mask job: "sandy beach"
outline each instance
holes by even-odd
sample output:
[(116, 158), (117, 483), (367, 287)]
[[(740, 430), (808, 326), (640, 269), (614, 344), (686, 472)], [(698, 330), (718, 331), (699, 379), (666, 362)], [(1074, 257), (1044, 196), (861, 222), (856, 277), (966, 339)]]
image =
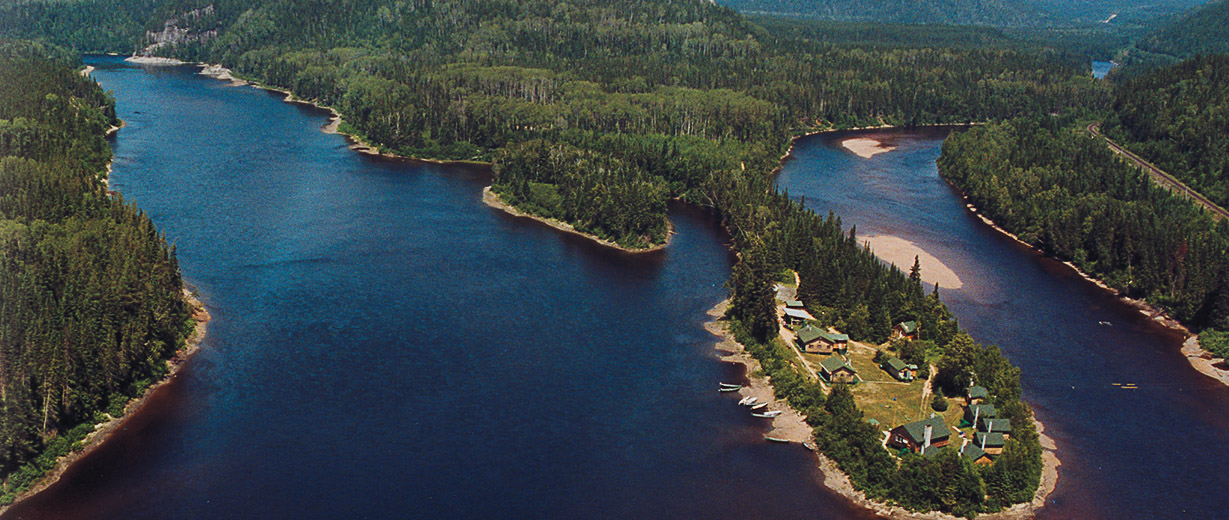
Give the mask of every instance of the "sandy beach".
[(571, 225), (560, 221), (526, 213), (506, 203), (492, 190), (491, 186), (487, 186), (483, 190), (482, 202), (489, 206), (517, 217), (528, 218), (562, 231), (584, 237), (601, 245), (629, 253), (645, 253), (658, 251), (667, 247), (674, 233), (672, 226), (667, 219), (667, 235), (665, 243), (642, 249), (630, 249), (613, 242), (602, 239), (594, 235), (578, 231)]
[(144, 65), (165, 66), (172, 66), (185, 65), (189, 63), (177, 59), (161, 57), (147, 56), (131, 56), (123, 60), (132, 63)]
[(945, 289), (959, 289), (963, 287), (963, 283), (956, 273), (941, 261), (912, 242), (898, 237), (886, 235), (860, 237), (862, 241), (869, 243), (873, 252), (881, 259), (896, 266), (906, 273), (910, 270), (916, 257), (920, 264), (922, 280), (929, 284), (936, 284)]
[(880, 141), (872, 138), (858, 137), (846, 139), (841, 142), (841, 146), (862, 158), (867, 159), (879, 154), (890, 152), (897, 148), (894, 146), (886, 145)]
[(150, 397), (175, 378), (186, 362), (198, 351), (207, 331), (207, 325), (211, 318), (203, 304), (192, 292), (185, 288), (183, 292), (184, 301), (190, 306), (195, 327), (182, 348), (170, 359), (166, 361), (168, 369), (167, 376), (153, 384), (141, 395), (129, 401), (120, 417), (110, 417), (108, 421), (95, 425), (95, 429), (82, 440), (83, 447), (60, 458), (53, 469), (28, 490), (20, 494), (12, 504), (0, 507), (0, 516), (10, 507), (42, 491), (57, 482), (66, 470), (75, 462), (90, 453), (107, 440), (110, 435), (121, 428), (125, 422), (139, 411)]

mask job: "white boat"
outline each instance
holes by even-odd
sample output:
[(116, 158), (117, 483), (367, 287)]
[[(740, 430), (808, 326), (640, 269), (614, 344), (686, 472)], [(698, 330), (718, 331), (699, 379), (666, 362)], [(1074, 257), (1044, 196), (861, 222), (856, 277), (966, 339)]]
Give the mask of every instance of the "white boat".
[(765, 434), (764, 439), (768, 441), (782, 443), (789, 443), (790, 441), (786, 439), (768, 436), (766, 435)]
[(724, 387), (719, 387), (719, 392), (735, 392), (741, 389), (739, 388), (741, 387), (726, 387), (722, 386)]
[(740, 402), (741, 405), (747, 406), (751, 406), (755, 405), (758, 400), (756, 397), (749, 396)]
[(765, 402), (766, 403), (760, 403), (753, 406), (752, 406), (751, 410), (759, 410), (764, 408), (769, 404)]
[(721, 382), (720, 381), (719, 385), (724, 388), (733, 388), (738, 389), (742, 388), (742, 384), (733, 384)]
[(760, 414), (759, 415), (770, 418), (776, 417), (782, 414), (782, 411), (778, 410), (775, 410), (766, 412)]

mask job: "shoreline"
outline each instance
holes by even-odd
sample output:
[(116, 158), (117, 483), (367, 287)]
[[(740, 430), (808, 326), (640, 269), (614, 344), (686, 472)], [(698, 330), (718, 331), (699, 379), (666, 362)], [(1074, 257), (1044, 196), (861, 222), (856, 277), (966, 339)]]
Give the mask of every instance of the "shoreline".
[[(764, 435), (784, 439), (792, 443), (801, 443), (815, 454), (817, 466), (823, 475), (822, 485), (856, 505), (884, 517), (899, 520), (961, 520), (963, 518), (937, 511), (917, 512), (870, 499), (861, 491), (855, 489), (847, 474), (840, 469), (835, 462), (813, 447), (811, 443), (813, 432), (802, 414), (795, 410), (784, 400), (776, 399), (773, 388), (766, 378), (752, 376), (761, 368), (758, 360), (754, 359), (726, 328), (722, 319), (730, 301), (726, 298), (706, 312), (712, 319), (704, 324), (704, 329), (720, 339), (713, 345), (719, 360), (742, 365), (749, 384), (738, 391), (741, 396), (755, 396), (762, 402), (770, 402), (770, 408), (784, 411), (781, 415), (772, 419), (772, 429)], [(1056, 443), (1044, 433), (1044, 426), (1034, 415), (1033, 420), (1037, 428), (1042, 454), (1043, 465), (1039, 487), (1030, 502), (1015, 504), (998, 512), (979, 514), (977, 518), (992, 520), (1021, 520), (1034, 517), (1038, 509), (1044, 507), (1046, 501), (1056, 488), (1060, 461), (1056, 454)]]
[(1194, 370), (1229, 387), (1229, 369), (1224, 369), (1214, 366), (1226, 361), (1215, 357), (1198, 345), (1198, 334), (1194, 334), (1185, 326), (1168, 314), (1168, 312), (1145, 301), (1126, 296), (1120, 291), (1087, 273), (1071, 262), (1057, 259), (1045, 254), (1042, 250), (1022, 240), (1016, 235), (1003, 228), (981, 212), (962, 191), (949, 182), (961, 197), (970, 212), (991, 228), (1045, 257), (1056, 261), (1068, 267), (1085, 280), (1110, 293), (1124, 303), (1136, 309), (1143, 315), (1159, 325), (1184, 335), (1184, 340), (1179, 350)]
[(83, 447), (59, 458), (53, 468), (28, 489), (17, 495), (12, 503), (0, 507), (0, 516), (16, 505), (38, 494), (58, 482), (62, 476), (75, 462), (91, 453), (105, 442), (131, 418), (139, 412), (153, 395), (176, 377), (189, 359), (197, 353), (207, 332), (207, 326), (211, 316), (200, 299), (185, 287), (183, 291), (183, 300), (191, 308), (191, 317), (195, 322), (194, 330), (185, 341), (185, 345), (170, 358), (165, 361), (168, 371), (166, 375), (152, 384), (140, 395), (129, 400), (120, 416), (110, 418), (105, 422), (96, 424), (93, 431), (82, 440)]
[(233, 75), (233, 71), (220, 64), (195, 63), (179, 62), (179, 64), (201, 66), (202, 70), (197, 74), (228, 82), (230, 87), (248, 86), (285, 95), (283, 101), (287, 103), (308, 105), (318, 109), (328, 111), (331, 115), (329, 122), (320, 129), (323, 133), (344, 135), (350, 142), (349, 148), (359, 153), (383, 158), (442, 165), (470, 165), (491, 166), (491, 162), (472, 160), (456, 160), (415, 157), (380, 151), (378, 147), (366, 141), (357, 135), (340, 131), (340, 126), (344, 120), (340, 112), (333, 107), (295, 97), (292, 91), (283, 88), (264, 85), (255, 81), (241, 79)]
[(588, 233), (577, 230), (570, 224), (556, 220), (524, 212), (506, 203), (493, 191), (491, 186), (486, 186), (482, 192), (482, 202), (488, 206), (516, 217), (527, 218), (546, 225), (560, 231), (583, 237), (600, 245), (615, 249), (625, 253), (636, 254), (656, 252), (665, 249), (670, 243), (674, 234), (673, 226), (667, 218), (666, 239), (664, 243), (641, 249), (631, 249)]

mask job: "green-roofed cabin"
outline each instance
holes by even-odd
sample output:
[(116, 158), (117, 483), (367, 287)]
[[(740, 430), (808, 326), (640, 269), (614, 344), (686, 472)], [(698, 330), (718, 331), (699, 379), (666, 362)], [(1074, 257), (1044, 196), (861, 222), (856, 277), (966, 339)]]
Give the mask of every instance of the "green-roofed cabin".
[(834, 355), (823, 360), (820, 364), (820, 375), (827, 381), (831, 383), (852, 383), (856, 381), (856, 372), (843, 358)]
[(988, 404), (977, 404), (966, 407), (963, 417), (969, 424), (977, 424), (983, 418), (995, 418), (997, 411), (993, 405)]
[(893, 334), (894, 338), (899, 339), (903, 338), (913, 340), (917, 340), (917, 329), (918, 329), (916, 321), (906, 321), (896, 324), (893, 328)]
[(1001, 433), (1004, 439), (1009, 439), (1012, 429), (1010, 419), (1004, 418), (980, 418), (977, 424), (977, 430), (980, 432)]
[(907, 364), (898, 358), (894, 357), (889, 357), (880, 364), (880, 367), (899, 381), (908, 382), (913, 381), (916, 376), (916, 366)]
[(805, 309), (805, 305), (801, 301), (797, 300), (785, 300), (785, 307), (792, 309)]
[(992, 433), (976, 432), (974, 436), (972, 443), (982, 449), (986, 452), (993, 455), (997, 455), (1002, 453), (1005, 445), (1006, 440), (1002, 433)]
[(797, 308), (790, 308), (788, 307), (784, 309), (783, 318), (786, 324), (792, 326), (799, 326), (804, 325), (816, 318), (811, 315), (805, 309)]
[(830, 354), (836, 351), (844, 352), (847, 348), (848, 336), (844, 334), (832, 333), (811, 325), (806, 325), (796, 331), (797, 343), (800, 349), (808, 353), (825, 354)]
[(971, 386), (967, 392), (967, 404), (971, 405), (983, 403), (989, 399), (989, 394), (987, 388), (980, 386)]
[(927, 419), (899, 426), (889, 431), (888, 445), (895, 448), (904, 448), (919, 454), (925, 447), (930, 446), (942, 447), (947, 445), (950, 439), (950, 431), (942, 417), (937, 415)]
[(990, 453), (981, 449), (973, 443), (969, 442), (962, 447), (960, 454), (964, 457), (968, 458), (974, 464), (984, 466), (992, 464)]

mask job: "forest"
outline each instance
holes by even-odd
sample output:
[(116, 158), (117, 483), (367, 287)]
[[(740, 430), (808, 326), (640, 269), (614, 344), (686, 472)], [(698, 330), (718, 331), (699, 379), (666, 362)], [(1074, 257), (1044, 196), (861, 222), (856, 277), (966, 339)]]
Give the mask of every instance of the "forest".
[[(29, 32), (64, 9), (83, 27), (108, 27), (106, 45), (225, 65), (244, 77), (338, 109), (345, 119), (342, 129), (388, 152), (415, 157), (491, 161), (494, 190), (520, 209), (563, 220), (629, 248), (646, 247), (665, 240), (665, 202), (675, 198), (715, 210), (723, 219), (740, 259), (730, 276), (730, 316), (744, 344), (763, 361), (778, 393), (810, 416), (821, 447), (871, 496), (913, 507), (973, 515), (1031, 499), (1040, 479), (1040, 450), (1027, 405), (1020, 402), (1019, 373), (995, 348), (979, 345), (961, 331), (937, 293), (924, 294), (919, 281), (881, 263), (835, 215), (820, 216), (777, 190), (771, 177), (792, 136), (815, 130), (886, 124), (909, 125), (1000, 120), (1038, 113), (1077, 113), (1110, 108), (1111, 88), (1088, 77), (1086, 55), (1031, 44), (1017, 48), (840, 45), (795, 34), (770, 33), (729, 9), (694, 0), (547, 1), (537, 0), (377, 1), (218, 0), (154, 3), (145, 15), (127, 5), (100, 11), (92, 1), (55, 7), (33, 2), (6, 9), (6, 34), (47, 39), (80, 51), (97, 49), (92, 30)], [(975, 469), (959, 458), (894, 460), (840, 389), (828, 398), (779, 359), (781, 345), (768, 341), (777, 324), (770, 285), (787, 268), (802, 275), (801, 296), (831, 305), (822, 315), (857, 340), (883, 341), (897, 321), (917, 320), (939, 366), (938, 380), (954, 395), (975, 369), (981, 384), (994, 389), (998, 407), (1022, 427), (1009, 443), (1009, 454), (989, 469)], [(933, 470), (946, 476), (907, 488), (896, 484), (902, 473)]]
[(4, 476), (0, 503), (7, 503), (44, 473), (109, 413), (117, 416), (129, 400), (166, 372), (165, 360), (178, 350), (191, 327), (174, 252), (144, 213), (118, 196), (109, 195), (104, 180), (112, 152), (103, 134), (117, 122), (113, 101), (91, 80), (78, 74), (63, 50), (22, 42), (0, 42), (0, 363), (0, 476)]
[[(1198, 207), (1154, 185), (1142, 171), (1119, 159), (1101, 140), (1089, 136), (1074, 118), (1041, 117), (1020, 119), (979, 127), (947, 139), (939, 163), (941, 175), (963, 191), (977, 208), (1003, 228), (1051, 256), (1071, 263), (1128, 296), (1145, 300), (1167, 310), (1173, 317), (1197, 330), (1229, 331), (1229, 222), (1215, 222)], [(1214, 331), (1208, 338), (1214, 342), (1219, 336)]]

